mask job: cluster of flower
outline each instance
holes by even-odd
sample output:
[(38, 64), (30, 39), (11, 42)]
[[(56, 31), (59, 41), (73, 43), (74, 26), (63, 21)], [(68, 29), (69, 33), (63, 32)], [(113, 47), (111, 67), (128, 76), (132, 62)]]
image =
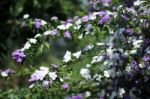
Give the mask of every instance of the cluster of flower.
[[(138, 1), (133, 2), (132, 6), (128, 7), (125, 1), (125, 5), (120, 4), (118, 7), (113, 7), (113, 11), (107, 10), (101, 10), (98, 12), (94, 12), (89, 14), (82, 17), (75, 17), (66, 21), (59, 22), (58, 17), (52, 17), (51, 21), (55, 23), (60, 23), (61, 25), (54, 26), (47, 30), (42, 34), (38, 34), (33, 38), (29, 40), (21, 50), (16, 50), (12, 55), (13, 59), (18, 62), (22, 62), (28, 52), (25, 51), (34, 48), (30, 45), (38, 43), (37, 38), (58, 37), (63, 37), (66, 39), (72, 39), (73, 37), (79, 40), (83, 40), (87, 37), (96, 37), (96, 42), (92, 42), (88, 44), (83, 48), (74, 53), (67, 50), (63, 58), (63, 65), (59, 66), (52, 64), (52, 69), (51, 73), (47, 67), (41, 67), (32, 74), (28, 82), (35, 82), (29, 87), (32, 88), (41, 85), (45, 88), (45, 87), (50, 89), (55, 88), (62, 90), (67, 90), (61, 95), (64, 95), (66, 99), (98, 98), (101, 99), (108, 98), (112, 99), (116, 98), (131, 99), (148, 97), (148, 94), (145, 95), (144, 92), (149, 92), (146, 88), (150, 80), (149, 76), (150, 74), (150, 36), (148, 28), (150, 28), (149, 22), (150, 20), (148, 0)], [(79, 71), (72, 68), (77, 65), (77, 63), (85, 59), (88, 58), (88, 63), (81, 67)], [(44, 27), (48, 22), (42, 26), (42, 20), (35, 20), (34, 22), (37, 29)], [(111, 6), (108, 6), (111, 0), (95, 0), (96, 3), (102, 2), (107, 4), (106, 8)], [(79, 76), (77, 82), (73, 80), (72, 76), (74, 75), (75, 72)], [(95, 2), (91, 0), (90, 3)]]

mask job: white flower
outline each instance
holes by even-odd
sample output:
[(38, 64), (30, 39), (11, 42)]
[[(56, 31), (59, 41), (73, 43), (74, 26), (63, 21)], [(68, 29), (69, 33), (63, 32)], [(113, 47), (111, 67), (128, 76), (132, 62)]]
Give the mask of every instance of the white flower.
[(29, 49), (31, 46), (32, 45), (28, 42), (26, 42), (26, 43), (22, 49), (21, 50), (23, 51)]
[(91, 49), (95, 46), (91, 44), (90, 44), (88, 45), (83, 49), (86, 51), (92, 50)]
[(80, 70), (80, 73), (84, 78), (88, 80), (89, 79), (91, 78), (89, 69), (83, 68)]
[(46, 80), (44, 80), (42, 84), (43, 87), (47, 87), (48, 86), (50, 82)]
[(2, 77), (7, 77), (9, 75), (5, 72), (1, 72)]
[(110, 77), (110, 71), (104, 71), (104, 75), (106, 78)]
[(36, 34), (34, 38), (37, 38), (43, 36), (40, 34)]
[(58, 77), (57, 76), (56, 72), (49, 72), (49, 77), (53, 80), (54, 80)]
[(41, 25), (44, 25), (48, 23), (44, 20), (41, 20)]
[(45, 31), (44, 34), (46, 36), (51, 34), (51, 30), (47, 30), (49, 31)]
[(95, 20), (96, 19), (96, 15), (92, 14), (89, 16), (90, 21), (91, 20)]
[(98, 42), (96, 44), (97, 46), (101, 46), (105, 44), (104, 43)]
[(71, 60), (71, 52), (70, 51), (66, 51), (66, 52), (63, 58), (64, 58), (63, 61), (67, 63), (68, 62)]
[(138, 6), (145, 2), (146, 1), (136, 0), (138, 1), (134, 2), (134, 6)]
[(77, 51), (79, 52), (73, 53), (73, 56), (77, 58), (78, 60), (81, 55), (81, 51)]
[(29, 16), (29, 14), (24, 14), (23, 17), (23, 19), (27, 19)]
[(73, 24), (69, 23), (68, 22), (65, 26), (65, 24), (59, 25), (57, 27), (58, 29), (63, 30), (69, 29)]
[(36, 44), (37, 40), (33, 38), (29, 39), (30, 43)]
[(63, 23), (63, 25), (58, 25), (57, 28), (61, 30), (66, 30), (66, 27)]
[(124, 93), (125, 93), (125, 92), (124, 88), (119, 88), (119, 92), (118, 92), (120, 97), (122, 98)]
[(28, 80), (31, 81), (43, 80), (46, 75), (48, 74), (49, 70), (47, 67), (40, 67), (40, 69), (35, 71), (31, 76), (32, 77)]
[(34, 87), (34, 83), (29, 86), (30, 89)]
[(92, 94), (88, 91), (86, 91), (85, 96), (86, 97), (90, 97), (91, 95)]

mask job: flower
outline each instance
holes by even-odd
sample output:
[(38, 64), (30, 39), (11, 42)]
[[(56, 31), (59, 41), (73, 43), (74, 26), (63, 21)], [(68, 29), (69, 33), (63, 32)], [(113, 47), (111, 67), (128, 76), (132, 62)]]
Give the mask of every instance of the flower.
[(64, 37), (67, 38), (71, 38), (71, 35), (69, 31), (65, 31), (67, 32), (64, 32)]
[(23, 17), (23, 19), (25, 19), (29, 18), (30, 15), (28, 14), (24, 14)]
[(150, 61), (150, 56), (149, 55), (145, 55), (143, 58), (143, 59), (145, 62)]
[(63, 58), (64, 58), (63, 61), (67, 63), (68, 62), (71, 60), (71, 52), (70, 51), (66, 51), (66, 53)]
[(23, 51), (19, 50), (17, 50), (12, 53), (12, 57), (15, 61), (16, 59), (16, 62), (22, 62), (25, 56), (26, 56)]
[(80, 94), (72, 96), (72, 98), (70, 99), (82, 99), (82, 95)]
[(29, 80), (29, 82), (40, 80), (43, 80), (46, 75), (48, 74), (49, 70), (47, 67), (40, 67), (40, 69), (35, 71), (31, 76)]
[(102, 0), (100, 1), (104, 4), (107, 4), (111, 2), (111, 0)]
[(65, 30), (70, 28), (73, 24), (69, 23), (65, 24), (59, 25), (56, 27), (61, 30)]
[(53, 80), (54, 80), (58, 77), (57, 76), (56, 72), (49, 72), (49, 77)]
[(89, 69), (83, 68), (80, 70), (80, 74), (86, 79), (90, 79), (91, 78)]
[(104, 71), (104, 75), (106, 78), (110, 77), (110, 71)]
[(87, 16), (83, 16), (82, 18), (82, 22), (88, 22), (89, 20), (89, 16), (85, 15)]
[(31, 46), (32, 45), (28, 42), (26, 42), (26, 43), (22, 49), (21, 50), (23, 51), (29, 49)]
[(69, 84), (66, 83), (62, 85), (63, 90), (64, 89), (68, 89), (70, 87)]
[(52, 29), (54, 30), (49, 30), (45, 32), (44, 31), (44, 35), (47, 35), (45, 36), (49, 35), (53, 36), (57, 34), (58, 30), (57, 32), (57, 29)]
[(51, 19), (51, 20), (56, 21), (58, 20), (58, 17), (57, 16), (53, 16)]
[(30, 41), (28, 42), (35, 44), (36, 44), (37, 40), (33, 38), (32, 38), (28, 40)]
[(79, 52), (73, 53), (73, 56), (77, 58), (78, 60), (81, 55), (81, 51), (77, 51)]
[(41, 20), (40, 19), (36, 19), (34, 25), (36, 29), (37, 29), (41, 28), (42, 24), (41, 25)]
[(110, 18), (110, 16), (108, 15), (103, 16), (105, 17), (101, 17), (103, 18), (97, 23), (101, 25), (102, 24), (109, 22)]

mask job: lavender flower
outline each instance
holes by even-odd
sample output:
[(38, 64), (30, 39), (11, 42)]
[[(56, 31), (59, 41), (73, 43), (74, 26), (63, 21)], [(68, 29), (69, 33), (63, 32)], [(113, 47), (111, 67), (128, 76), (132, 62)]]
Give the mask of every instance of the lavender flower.
[(149, 55), (145, 55), (143, 58), (143, 59), (145, 62), (150, 61), (150, 56)]
[(107, 4), (111, 2), (111, 0), (102, 0), (100, 1), (104, 4)]
[(77, 94), (79, 95), (72, 96), (72, 99), (82, 99), (82, 95), (81, 94)]
[(89, 20), (89, 16), (85, 15), (87, 16), (83, 16), (82, 19), (83, 22), (88, 22)]
[(17, 62), (22, 62), (25, 56), (26, 56), (23, 51), (19, 50), (17, 50), (12, 53), (12, 58)]
[(71, 33), (69, 31), (65, 31), (67, 32), (64, 32), (64, 37), (67, 38), (71, 38)]
[(101, 25), (102, 24), (109, 22), (110, 18), (110, 16), (106, 15), (103, 17), (102, 18), (102, 19), (97, 23)]
[(51, 35), (53, 36), (57, 34), (58, 30), (57, 32), (57, 29), (53, 29), (50, 34)]
[(128, 34), (133, 34), (133, 30), (129, 28), (127, 28), (127, 30), (126, 28), (124, 32)]
[(40, 19), (36, 19), (34, 25), (36, 29), (37, 29), (41, 28), (42, 24), (41, 25), (41, 20)]
[(70, 87), (69, 84), (66, 83), (62, 85), (63, 90), (64, 89), (68, 89)]

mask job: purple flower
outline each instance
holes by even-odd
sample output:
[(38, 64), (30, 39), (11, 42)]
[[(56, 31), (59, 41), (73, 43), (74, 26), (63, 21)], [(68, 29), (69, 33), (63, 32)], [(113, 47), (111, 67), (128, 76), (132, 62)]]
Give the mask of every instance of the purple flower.
[(64, 37), (67, 38), (71, 38), (71, 33), (69, 31), (65, 31), (67, 32), (64, 32)]
[(17, 62), (22, 62), (25, 56), (26, 56), (23, 51), (19, 50), (17, 50), (12, 53), (12, 58)]
[(88, 22), (89, 20), (89, 16), (85, 15), (87, 16), (83, 16), (82, 19), (83, 22)]
[(42, 24), (41, 25), (41, 20), (40, 19), (36, 19), (34, 25), (36, 29), (37, 29), (41, 28)]
[(82, 95), (81, 94), (77, 94), (79, 95), (72, 96), (72, 99), (82, 99)]
[(102, 3), (107, 4), (111, 2), (111, 0), (101, 0)]
[(133, 30), (129, 28), (127, 28), (127, 30), (126, 28), (124, 32), (128, 34), (133, 34)]
[(66, 83), (62, 85), (63, 90), (64, 89), (68, 89), (70, 87), (69, 84)]
[(102, 18), (98, 23), (99, 24), (103, 24), (109, 22), (110, 18), (110, 16), (106, 15), (103, 17)]
[(129, 17), (126, 15), (122, 15), (122, 18), (125, 20), (129, 20)]
[(145, 62), (150, 61), (150, 56), (149, 55), (145, 55), (143, 58), (143, 59)]
[(72, 23), (73, 21), (73, 19), (67, 19), (67, 23)]
[(99, 15), (101, 17), (107, 14), (105, 11), (101, 11), (96, 14)]
[(137, 66), (137, 62), (134, 60), (132, 60), (131, 63), (131, 67), (136, 67)]

